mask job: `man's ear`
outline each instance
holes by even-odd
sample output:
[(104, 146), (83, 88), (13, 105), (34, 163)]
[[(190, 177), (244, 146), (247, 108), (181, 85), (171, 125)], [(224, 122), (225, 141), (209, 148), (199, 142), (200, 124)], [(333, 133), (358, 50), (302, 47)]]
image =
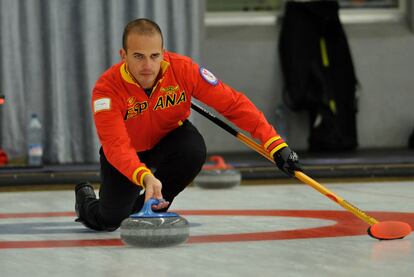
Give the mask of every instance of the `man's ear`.
[(126, 61), (126, 52), (124, 48), (121, 48), (119, 51), (120, 56), (123, 61)]

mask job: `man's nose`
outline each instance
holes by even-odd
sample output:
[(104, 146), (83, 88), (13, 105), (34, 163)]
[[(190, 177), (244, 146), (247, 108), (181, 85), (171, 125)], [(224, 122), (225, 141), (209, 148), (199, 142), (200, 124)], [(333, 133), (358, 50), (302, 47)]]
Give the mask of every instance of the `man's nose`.
[(147, 69), (148, 67), (148, 69), (151, 68), (151, 59), (149, 58), (145, 58), (143, 61), (143, 67)]

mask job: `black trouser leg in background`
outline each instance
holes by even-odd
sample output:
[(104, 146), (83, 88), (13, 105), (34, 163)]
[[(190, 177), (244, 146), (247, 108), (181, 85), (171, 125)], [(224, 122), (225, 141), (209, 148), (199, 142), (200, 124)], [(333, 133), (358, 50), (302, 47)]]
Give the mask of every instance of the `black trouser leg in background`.
[[(160, 180), (163, 186), (162, 191), (163, 197), (171, 204), (175, 197), (196, 177), (205, 161), (206, 157), (206, 148), (205, 143), (201, 135), (189, 121), (185, 121), (184, 124), (173, 131), (163, 138), (153, 149), (143, 152), (138, 153), (140, 160), (145, 163), (147, 167), (155, 169), (154, 175)], [(99, 192), (99, 199), (88, 202), (83, 205), (80, 210), (80, 217), (88, 223), (88, 225), (97, 230), (114, 230), (119, 227), (120, 223), (131, 214), (140, 210), (144, 202), (144, 194), (140, 195), (140, 188), (123, 175), (109, 163), (101, 148), (100, 152), (101, 174), (102, 182)]]

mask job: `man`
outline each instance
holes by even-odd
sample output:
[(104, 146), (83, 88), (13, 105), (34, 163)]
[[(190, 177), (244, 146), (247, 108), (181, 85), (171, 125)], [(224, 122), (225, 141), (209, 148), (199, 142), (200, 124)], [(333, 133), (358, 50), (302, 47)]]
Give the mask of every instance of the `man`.
[(80, 183), (75, 187), (77, 220), (93, 230), (116, 230), (123, 219), (140, 210), (144, 202), (152, 197), (161, 200), (151, 208), (157, 211), (166, 211), (174, 199), (198, 174), (206, 158), (206, 148), (203, 138), (197, 130), (188, 120), (190, 114), (191, 98), (194, 97), (217, 110), (239, 127), (247, 131), (255, 138), (261, 141), (263, 146), (273, 155), (279, 168), (291, 176), (300, 168), (297, 157), (266, 120), (263, 114), (243, 95), (220, 81), (210, 72), (194, 63), (190, 58), (163, 50), (162, 32), (156, 23), (147, 19), (136, 19), (125, 26), (123, 37), (123, 47), (120, 51), (122, 61), (109, 69), (99, 78), (93, 91), (92, 104), (95, 125), (102, 146), (100, 151), (101, 176), (102, 180), (98, 200), (90, 183)]

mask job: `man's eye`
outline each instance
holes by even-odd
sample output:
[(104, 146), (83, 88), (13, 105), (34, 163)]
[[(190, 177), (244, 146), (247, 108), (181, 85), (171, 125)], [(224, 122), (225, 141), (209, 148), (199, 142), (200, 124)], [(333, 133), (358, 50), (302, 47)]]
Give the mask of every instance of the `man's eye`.
[(151, 58), (155, 60), (156, 59), (160, 57), (160, 54), (154, 54), (150, 56), (152, 57)]
[(134, 57), (138, 60), (142, 60), (143, 59), (143, 55), (135, 55)]

